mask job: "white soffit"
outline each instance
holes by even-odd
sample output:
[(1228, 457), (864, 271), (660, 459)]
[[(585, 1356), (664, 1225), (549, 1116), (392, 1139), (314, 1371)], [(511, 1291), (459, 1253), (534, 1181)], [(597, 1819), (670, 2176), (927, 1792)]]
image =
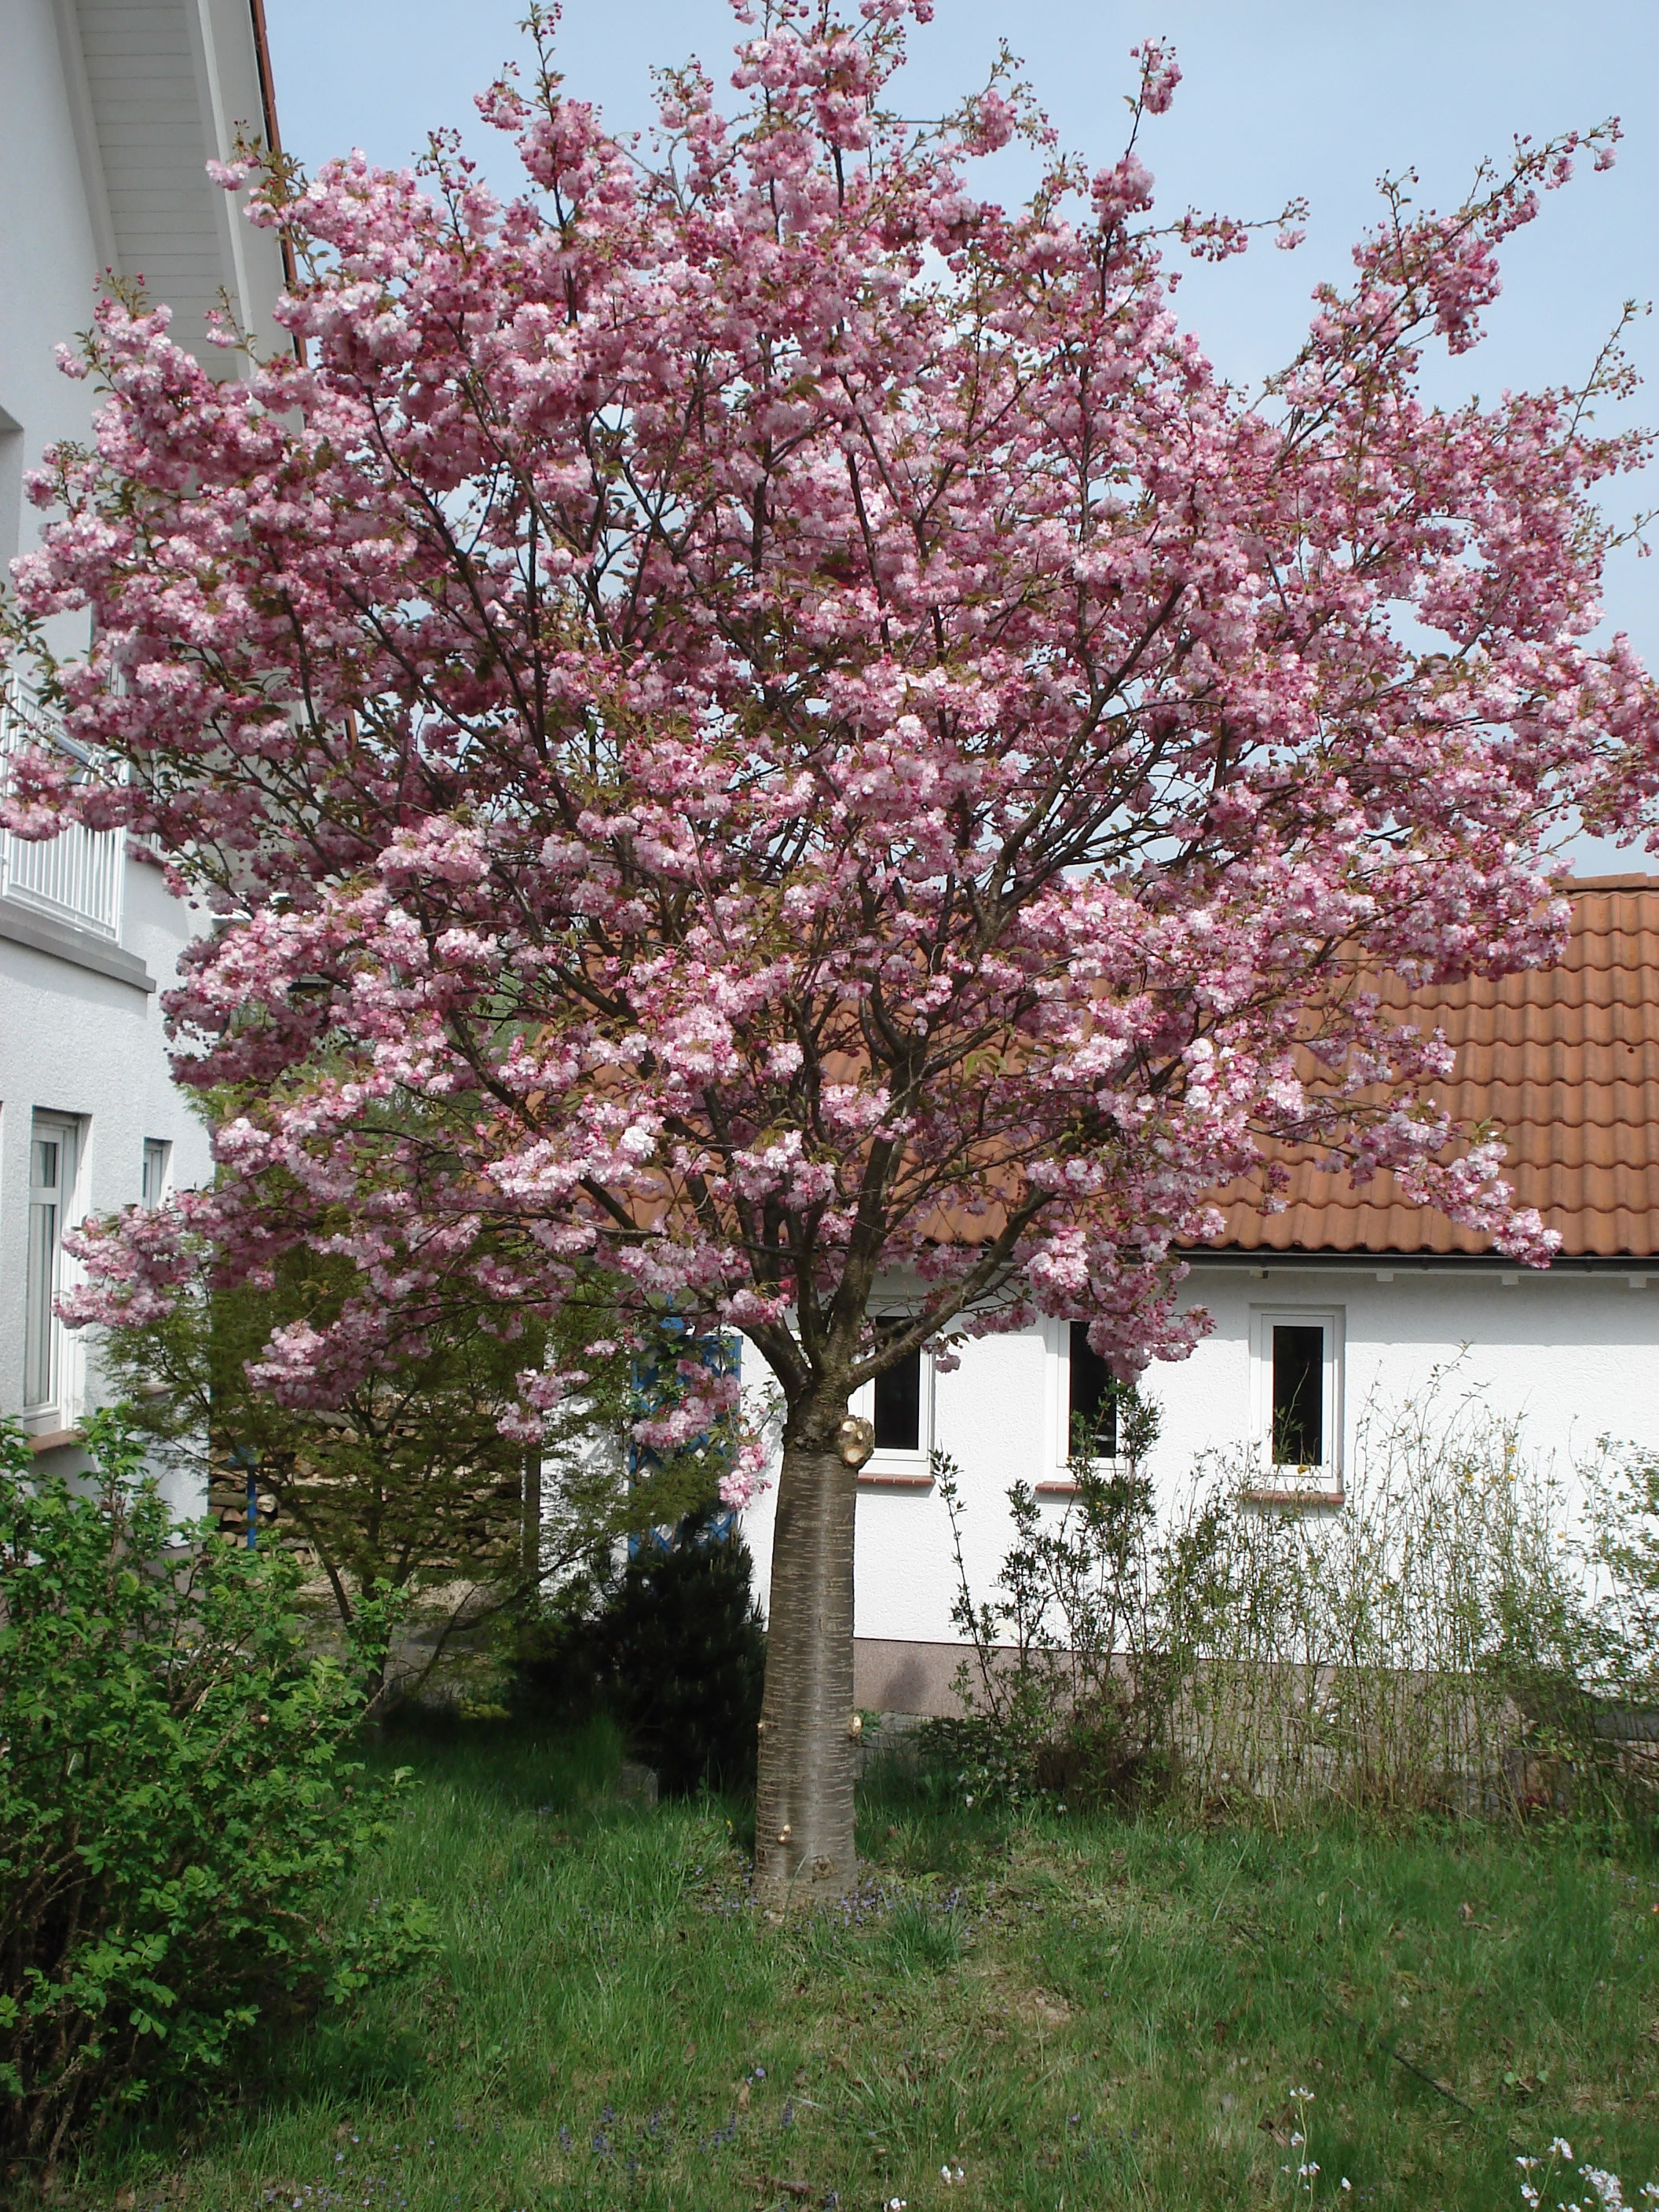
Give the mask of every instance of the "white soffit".
[[(88, 197), (106, 206), (114, 270), (128, 282), (142, 278), (146, 298), (174, 310), (170, 335), (199, 356), (210, 374), (221, 378), (242, 373), (240, 356), (204, 343), (206, 318), (226, 294), (240, 319), (267, 349), (281, 340), (269, 312), (282, 278), (279, 249), (270, 234), (254, 233), (238, 216), (233, 199), (205, 175), (208, 161), (231, 159), (239, 131), (264, 138), (263, 109), (250, 0), (59, 0), (61, 31), (72, 13), (103, 190)], [(74, 106), (76, 75), (70, 56), (70, 89)]]

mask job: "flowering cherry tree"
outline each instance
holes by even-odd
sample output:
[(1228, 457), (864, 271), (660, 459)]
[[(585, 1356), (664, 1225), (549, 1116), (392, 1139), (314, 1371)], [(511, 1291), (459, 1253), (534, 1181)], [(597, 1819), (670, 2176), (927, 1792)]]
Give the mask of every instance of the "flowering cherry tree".
[[(1159, 230), (1137, 141), (1178, 80), (1168, 51), (1144, 46), (1127, 151), (1096, 172), (1061, 155), (1005, 69), (943, 125), (902, 125), (885, 105), (915, 0), (867, 0), (852, 23), (819, 0), (773, 0), (763, 25), (743, 10), (731, 113), (696, 67), (667, 76), (655, 145), (624, 145), (543, 64), (480, 102), (523, 158), (523, 191), (504, 201), (444, 142), (418, 174), (338, 160), (307, 181), (276, 164), (253, 173), (248, 213), (289, 240), (298, 274), (279, 317), (296, 344), (216, 385), (169, 337), (167, 310), (111, 300), (70, 369), (107, 387), (91, 449), (58, 451), (33, 495), (61, 513), (14, 574), (26, 620), (90, 609), (91, 649), (46, 670), (73, 733), (122, 774), (71, 784), (44, 753), (21, 764), (9, 817), (26, 834), (125, 821), (222, 910), (171, 1004), (182, 1076), (219, 1097), (218, 1183), (92, 1242), (83, 1317), (154, 1311), (201, 1262), (252, 1279), (302, 1237), (351, 1261), (358, 1289), (327, 1322), (276, 1336), (258, 1373), (294, 1403), (326, 1402), (439, 1307), (546, 1310), (592, 1271), (615, 1278), (628, 1322), (740, 1331), (771, 1370), (785, 1407), (758, 1803), (757, 1879), (769, 1899), (841, 1890), (852, 1878), (853, 1391), (917, 1348), (1066, 1316), (1124, 1372), (1187, 1349), (1203, 1321), (1174, 1310), (1177, 1248), (1217, 1232), (1211, 1192), (1301, 1144), (1542, 1261), (1551, 1240), (1502, 1185), (1495, 1138), (1452, 1128), (1431, 1097), (1447, 1053), (1387, 1015), (1367, 978), (1490, 974), (1553, 957), (1566, 920), (1541, 855), (1576, 813), (1603, 830), (1644, 831), (1659, 769), (1655, 690), (1624, 640), (1590, 647), (1607, 536), (1589, 488), (1646, 450), (1594, 432), (1593, 404), (1625, 375), (1609, 351), (1584, 388), (1436, 410), (1415, 388), (1425, 345), (1473, 346), (1503, 241), (1613, 129), (1518, 149), (1450, 216), (1419, 210), (1397, 183), (1346, 288), (1321, 286), (1306, 344), (1259, 395), (1225, 384), (1173, 314), (1165, 256), (1237, 252), (1240, 227), (1194, 215)], [(973, 162), (1020, 131), (1039, 149), (1042, 182), (1013, 212), (974, 196)], [(639, 1432), (661, 1446), (705, 1427), (738, 1385), (688, 1359), (679, 1400)], [(580, 1370), (526, 1371), (515, 1431), (530, 1441)], [(740, 1500), (759, 1474), (750, 1450), (726, 1481)]]

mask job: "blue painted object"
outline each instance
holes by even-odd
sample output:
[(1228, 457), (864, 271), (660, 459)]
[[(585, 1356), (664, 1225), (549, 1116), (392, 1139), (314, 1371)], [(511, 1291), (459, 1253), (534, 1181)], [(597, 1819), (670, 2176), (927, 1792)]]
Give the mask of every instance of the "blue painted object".
[[(690, 1356), (716, 1376), (738, 1375), (740, 1370), (741, 1339), (734, 1334), (717, 1333), (692, 1338), (688, 1322), (671, 1312), (659, 1322), (660, 1347), (647, 1354), (635, 1354), (630, 1373), (630, 1391), (636, 1419), (657, 1412), (673, 1401), (678, 1362)], [(647, 1544), (665, 1555), (674, 1548), (679, 1532), (676, 1527), (665, 1525), (632, 1534), (628, 1540), (629, 1557), (635, 1559)], [(736, 1527), (736, 1513), (723, 1507), (699, 1528), (695, 1540), (702, 1545), (726, 1540)], [(662, 1466), (662, 1458), (653, 1449), (629, 1438), (629, 1468), (630, 1482), (637, 1481)], [(692, 1440), (690, 1449), (709, 1450), (715, 1441), (707, 1431)]]

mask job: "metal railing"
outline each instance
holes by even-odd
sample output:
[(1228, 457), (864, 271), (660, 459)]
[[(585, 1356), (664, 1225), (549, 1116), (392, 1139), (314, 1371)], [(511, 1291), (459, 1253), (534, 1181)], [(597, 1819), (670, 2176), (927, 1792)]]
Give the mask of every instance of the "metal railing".
[[(125, 834), (121, 829), (99, 832), (70, 823), (57, 836), (44, 841), (24, 840), (0, 829), (0, 898), (41, 912), (111, 940), (118, 939), (122, 922)], [(66, 738), (59, 718), (15, 672), (0, 672), (0, 788), (16, 753), (41, 747), (64, 754), (83, 769), (90, 765), (84, 753)]]

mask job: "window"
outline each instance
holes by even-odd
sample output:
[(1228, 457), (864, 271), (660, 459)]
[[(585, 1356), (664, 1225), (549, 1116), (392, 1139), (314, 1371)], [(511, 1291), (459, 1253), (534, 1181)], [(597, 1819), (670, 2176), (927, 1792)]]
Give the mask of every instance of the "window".
[(78, 1152), (78, 1127), (75, 1122), (36, 1114), (31, 1129), (26, 1283), (25, 1365), (23, 1404), (26, 1413), (60, 1407), (63, 1380), (63, 1329), (52, 1310), (61, 1285), (62, 1241), (73, 1195)]
[(1264, 1458), (1274, 1486), (1330, 1494), (1340, 1491), (1341, 1453), (1341, 1388), (1342, 1314), (1339, 1311), (1302, 1311), (1256, 1309), (1253, 1328), (1257, 1405), (1256, 1431), (1265, 1446)]
[(1115, 1459), (1117, 1454), (1117, 1384), (1108, 1361), (1089, 1346), (1087, 1323), (1074, 1322), (1069, 1324), (1067, 1412), (1066, 1455), (1070, 1457), (1078, 1432), (1077, 1423), (1082, 1420), (1095, 1457)]
[(921, 1449), (921, 1356), (919, 1349), (910, 1352), (896, 1365), (877, 1377), (873, 1386), (874, 1447), (877, 1452), (916, 1452)]
[[(872, 1421), (874, 1432), (873, 1450), (860, 1477), (866, 1481), (929, 1486), (932, 1479), (929, 1460), (932, 1446), (932, 1362), (920, 1349), (913, 1350), (857, 1393), (851, 1410)], [(910, 1316), (900, 1315), (876, 1320), (878, 1331), (894, 1331), (908, 1327)]]
[(1124, 1442), (1121, 1411), (1122, 1388), (1106, 1358), (1093, 1351), (1088, 1341), (1088, 1322), (1050, 1319), (1042, 1323), (1045, 1369), (1043, 1431), (1048, 1441), (1049, 1462), (1039, 1470), (1033, 1487), (1040, 1496), (1074, 1495), (1080, 1423), (1085, 1455), (1097, 1462), (1116, 1463)]
[(143, 1141), (141, 1203), (145, 1210), (152, 1210), (161, 1203), (167, 1192), (171, 1145), (167, 1140), (148, 1139)]

